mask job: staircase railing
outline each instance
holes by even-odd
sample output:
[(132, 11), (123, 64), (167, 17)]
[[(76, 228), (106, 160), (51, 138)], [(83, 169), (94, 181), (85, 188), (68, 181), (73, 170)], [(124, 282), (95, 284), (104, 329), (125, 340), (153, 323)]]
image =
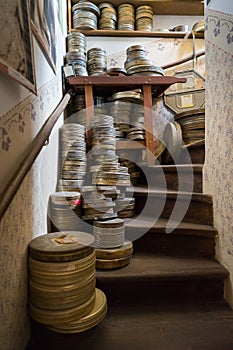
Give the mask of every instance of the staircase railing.
[(60, 116), (64, 111), (71, 98), (71, 91), (68, 91), (64, 96), (52, 113), (48, 118), (43, 125), (35, 138), (26, 152), (23, 159), (11, 177), (6, 185), (0, 193), (0, 220), (1, 220), (6, 211), (25, 177), (48, 139), (52, 131), (55, 124)]
[(198, 58), (204, 55), (205, 55), (205, 50), (202, 50), (198, 52), (195, 55), (195, 57), (193, 53), (183, 58), (177, 60), (168, 64), (162, 65), (161, 68), (166, 69), (171, 68), (175, 66), (180, 65), (187, 62)]

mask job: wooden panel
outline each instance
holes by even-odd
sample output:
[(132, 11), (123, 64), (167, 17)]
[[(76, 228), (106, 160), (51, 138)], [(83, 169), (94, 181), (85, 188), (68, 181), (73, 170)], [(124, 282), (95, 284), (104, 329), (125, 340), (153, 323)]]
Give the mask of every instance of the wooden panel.
[[(185, 37), (187, 33), (185, 32), (169, 32), (157, 31), (153, 32), (137, 31), (133, 31), (113, 30), (83, 30), (71, 29), (72, 32), (81, 31), (84, 35), (89, 36), (94, 36), (119, 37), (149, 37), (170, 38), (183, 38)], [(196, 33), (195, 36), (197, 38), (204, 38), (204, 33), (199, 32), (201, 33)], [(190, 33), (189, 38), (192, 38), (192, 35)]]

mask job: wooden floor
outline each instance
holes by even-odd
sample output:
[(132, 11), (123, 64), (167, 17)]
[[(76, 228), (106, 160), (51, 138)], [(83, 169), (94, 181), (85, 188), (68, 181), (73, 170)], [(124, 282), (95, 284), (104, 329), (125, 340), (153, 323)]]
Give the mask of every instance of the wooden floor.
[(145, 301), (145, 306), (138, 306), (133, 302), (128, 302), (127, 305), (116, 305), (109, 307), (107, 316), (104, 321), (96, 327), (83, 333), (66, 335), (58, 334), (50, 331), (45, 327), (32, 322), (32, 338), (25, 350), (45, 350), (49, 349), (64, 350), (168, 350), (233, 350), (233, 313), (224, 302), (195, 302), (163, 303), (155, 301), (151, 304)]

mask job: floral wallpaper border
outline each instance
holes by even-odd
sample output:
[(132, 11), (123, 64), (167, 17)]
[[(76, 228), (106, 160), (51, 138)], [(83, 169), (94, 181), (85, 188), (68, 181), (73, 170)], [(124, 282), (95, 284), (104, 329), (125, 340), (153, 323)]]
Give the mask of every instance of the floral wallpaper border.
[(212, 10), (208, 10), (206, 14), (205, 25), (205, 32), (206, 40), (214, 44), (227, 53), (233, 54), (233, 16), (229, 14), (224, 13)]
[(13, 142), (13, 138), (17, 137), (15, 131), (20, 135), (24, 134), (26, 128), (30, 126), (31, 129), (31, 123), (34, 123), (36, 128), (38, 122), (44, 121), (45, 104), (47, 104), (50, 110), (52, 110), (54, 104), (54, 100), (59, 91), (61, 87), (61, 81), (58, 76), (51, 81), (47, 84), (39, 89), (37, 96), (30, 94), (27, 98), (22, 101), (0, 118), (0, 152), (10, 152)]
[[(191, 39), (173, 38), (157, 38), (150, 41), (144, 42), (142, 41), (143, 46), (146, 48), (146, 53), (148, 58), (152, 60), (153, 64), (162, 66), (161, 65), (169, 63), (174, 61), (184, 56), (184, 51), (188, 55), (192, 53), (193, 47)], [(122, 50), (111, 54), (107, 55), (107, 64), (109, 68), (114, 67), (124, 67), (124, 62), (126, 59), (126, 50)], [(204, 44), (204, 39), (197, 39), (196, 41), (197, 51), (203, 48)], [(128, 46), (131, 46), (129, 42)]]

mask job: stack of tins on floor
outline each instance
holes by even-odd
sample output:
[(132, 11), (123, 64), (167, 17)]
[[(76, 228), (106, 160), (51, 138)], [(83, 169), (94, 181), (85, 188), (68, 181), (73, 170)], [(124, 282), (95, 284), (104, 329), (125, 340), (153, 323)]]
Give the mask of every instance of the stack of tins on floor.
[(93, 236), (85, 232), (71, 231), (65, 232), (56, 232), (40, 236), (32, 240), (29, 244), (29, 311), (31, 318), (38, 322), (45, 325), (50, 329), (59, 333), (78, 333), (89, 329), (97, 325), (105, 318), (107, 311), (107, 301), (104, 293), (100, 290), (96, 288), (96, 278), (95, 269), (96, 257), (94, 247), (94, 240)]

